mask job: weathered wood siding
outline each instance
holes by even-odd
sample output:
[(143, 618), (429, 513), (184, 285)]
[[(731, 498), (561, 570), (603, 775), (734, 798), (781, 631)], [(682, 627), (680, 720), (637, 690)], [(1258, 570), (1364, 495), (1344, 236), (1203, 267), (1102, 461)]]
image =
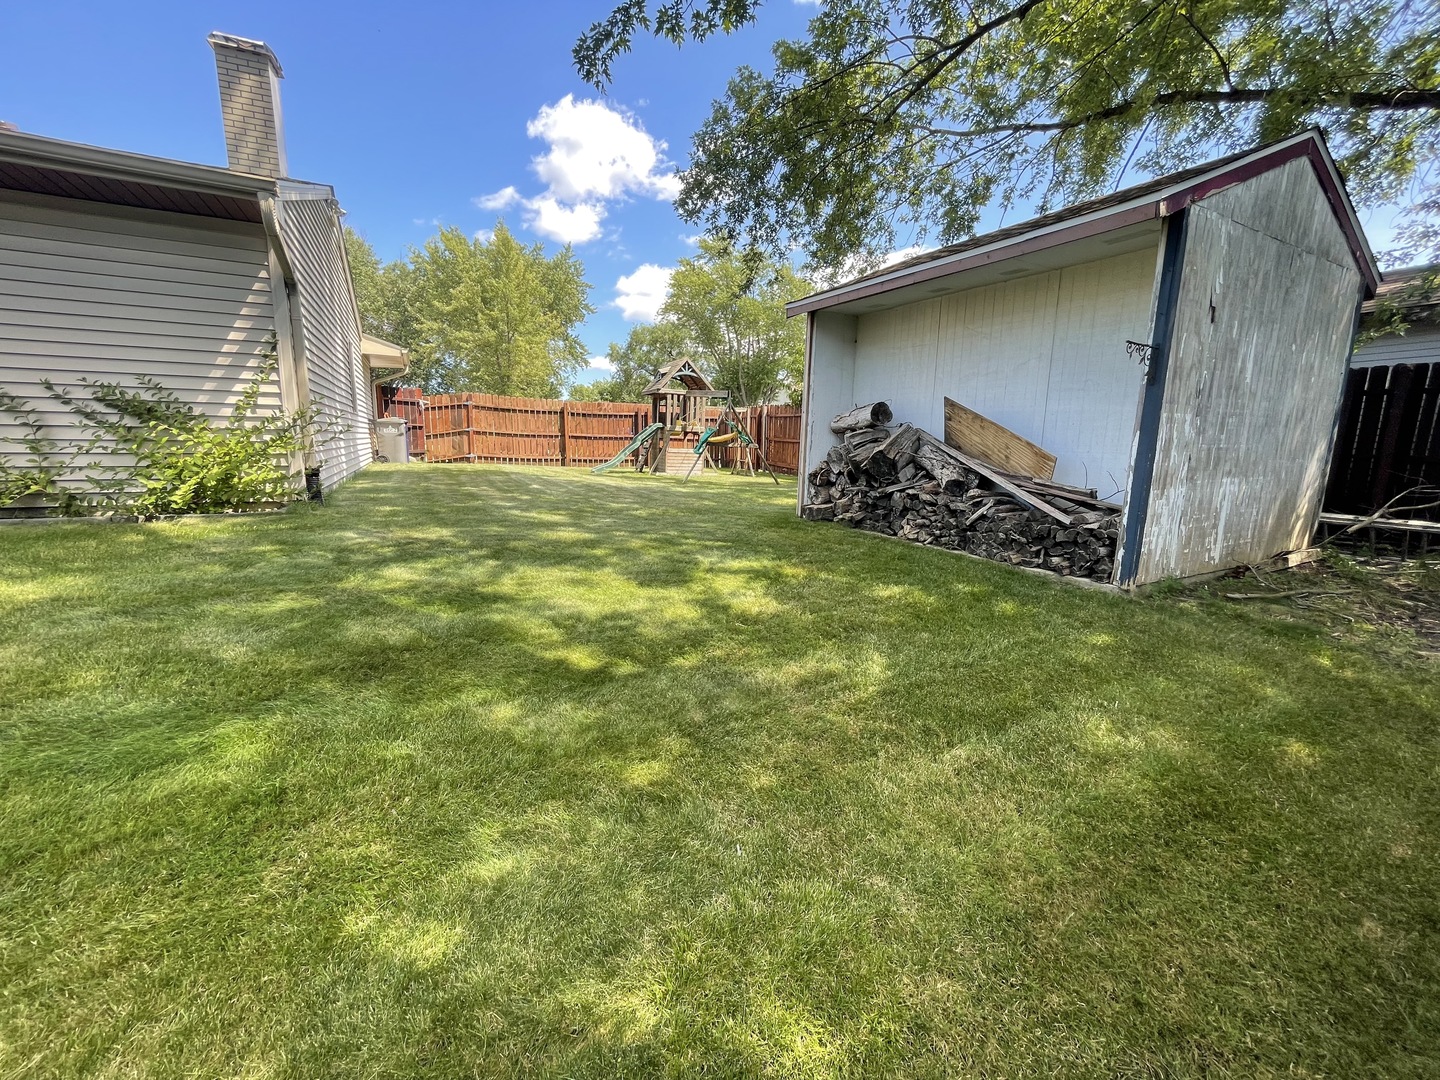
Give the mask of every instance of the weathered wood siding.
[[(60, 388), (81, 391), (80, 378), (134, 385), (134, 376), (148, 375), (207, 415), (222, 419), (262, 367), (275, 327), (266, 239), (261, 226), (0, 191), (0, 386), (30, 401), (45, 418), (52, 438), (81, 441), (68, 411), (48, 398), (39, 380), (49, 378)], [(14, 420), (0, 413), (0, 454), (25, 457), (14, 441)], [(261, 399), (262, 410), (280, 409), (279, 382), (271, 378)]]
[(323, 485), (329, 489), (371, 461), (370, 425), (373, 418), (373, 397), (362, 358), (359, 328), (350, 279), (343, 254), (340, 220), (331, 200), (288, 198), (280, 200), (280, 224), (285, 250), (296, 278), (296, 305), (300, 327), (298, 346), (305, 368), (310, 395), (331, 431), (317, 446)]
[(1156, 268), (1156, 250), (1147, 249), (1007, 281), (859, 317), (852, 394), (855, 403), (879, 399), (890, 403), (897, 423), (910, 422), (938, 435), (943, 432), (945, 396), (952, 397), (1057, 456), (1055, 480), (1098, 488), (1106, 496), (1125, 491), (1143, 372), (1125, 350), (1126, 339), (1149, 340)]
[(1327, 456), (1348, 356), (1361, 279), (1309, 163), (1297, 161), (1192, 205), (1155, 455), (1155, 467), (1135, 584), (1187, 576), (1261, 560), (1310, 542), (1325, 483)]
[(1395, 334), (1376, 339), (1356, 349), (1351, 361), (1351, 367), (1367, 367), (1390, 366), (1401, 364), (1426, 364), (1440, 361), (1440, 325), (1430, 324), (1416, 324), (1407, 328), (1404, 334)]

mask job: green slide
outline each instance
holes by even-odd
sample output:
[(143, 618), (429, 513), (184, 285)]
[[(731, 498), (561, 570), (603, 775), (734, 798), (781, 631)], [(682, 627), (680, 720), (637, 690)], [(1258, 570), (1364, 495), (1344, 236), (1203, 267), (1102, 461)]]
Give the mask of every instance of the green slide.
[(657, 422), (651, 424), (643, 430), (622, 450), (610, 460), (591, 469), (592, 473), (603, 473), (620, 464), (652, 438), (664, 429), (664, 424)]

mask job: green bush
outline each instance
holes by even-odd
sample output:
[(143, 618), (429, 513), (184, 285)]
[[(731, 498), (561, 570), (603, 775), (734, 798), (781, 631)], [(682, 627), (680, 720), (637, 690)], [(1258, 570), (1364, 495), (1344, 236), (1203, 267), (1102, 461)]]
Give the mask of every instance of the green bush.
[[(36, 492), (47, 495), (60, 513), (73, 513), (97, 504), (119, 507), (143, 517), (250, 509), (286, 503), (303, 493), (303, 476), (292, 467), (296, 456), (309, 454), (324, 427), (315, 407), (272, 415), (257, 412), (260, 394), (276, 372), (274, 356), (249, 381), (227, 421), (216, 421), (199, 413), (151, 377), (136, 377), (136, 388), (82, 379), (88, 401), (43, 381), (49, 396), (66, 407), (87, 437), (81, 446), (64, 448), (44, 434), (34, 409), (11, 393), (0, 391), (0, 411), (14, 415), (25, 433), (19, 441), (32, 453), (21, 466), (0, 464), (0, 506)], [(82, 469), (99, 476), (94, 501), (79, 499), (59, 481)], [(80, 460), (95, 453), (112, 460)]]

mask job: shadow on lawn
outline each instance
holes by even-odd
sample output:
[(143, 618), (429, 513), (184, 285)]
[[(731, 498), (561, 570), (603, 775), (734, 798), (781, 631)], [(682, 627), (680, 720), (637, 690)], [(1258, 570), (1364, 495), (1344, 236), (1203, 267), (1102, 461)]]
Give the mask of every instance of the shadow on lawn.
[[(322, 512), (230, 526), (140, 528), (79, 541), (60, 584), (72, 606), (34, 644), (64, 657), (108, 621), (112, 633), (60, 682), (42, 679), (10, 726), (11, 749), (29, 756), (30, 814), (71, 815), (92, 832), (62, 860), (46, 844), (13, 843), (11, 874), (79, 894), (101, 888), (140, 965), (117, 969), (156, 1040), (260, 1062), (226, 1026), (163, 1027), (175, 991), (145, 990), (144, 963), (171, 965), (174, 985), (251, 1003), (250, 1037), (293, 1028), (283, 1056), (298, 1071), (683, 1072), (1104, 1071), (1146, 1073), (1278, 1067), (1321, 1045), (1332, 1069), (1435, 1048), (1409, 1016), (1435, 1009), (1410, 981), (1425, 909), (1399, 887), (1435, 816), (1388, 778), (1433, 742), (1395, 709), (1429, 710), (1428, 693), (1396, 685), (1298, 630), (1280, 639), (1051, 584), (1006, 570), (797, 521), (773, 489), (451, 467), (367, 472)], [(66, 933), (99, 950), (122, 930), (76, 918), (35, 928), (34, 969), (72, 965)], [(57, 598), (37, 579), (10, 606), (34, 616)], [(55, 725), (88, 714), (78, 730), (100, 746), (78, 754)], [(155, 959), (187, 936), (197, 941), (183, 967)], [(136, 575), (115, 593), (117, 558)]]

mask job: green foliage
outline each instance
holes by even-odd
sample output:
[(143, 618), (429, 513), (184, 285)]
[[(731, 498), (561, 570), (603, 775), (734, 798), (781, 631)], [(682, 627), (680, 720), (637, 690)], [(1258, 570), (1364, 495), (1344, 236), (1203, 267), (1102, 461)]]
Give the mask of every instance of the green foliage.
[(641, 392), (662, 368), (673, 360), (691, 354), (691, 346), (684, 329), (675, 321), (664, 321), (654, 324), (641, 324), (632, 328), (624, 345), (611, 342), (606, 356), (613, 370), (613, 375), (590, 384), (573, 386), (569, 394), (573, 400), (598, 400), (624, 402), (642, 402)]
[[(47, 434), (36, 409), (8, 392), (0, 391), (0, 410), (18, 419), (30, 457), (22, 467), (9, 466), (0, 458), (0, 506), (30, 495), (42, 496), (61, 514), (77, 513), (98, 504), (118, 507), (142, 517), (235, 510), (289, 501), (300, 492), (292, 462), (312, 450), (323, 428), (316, 408), (276, 414), (259, 408), (261, 392), (273, 382), (277, 362), (272, 354), (265, 365), (251, 377), (227, 420), (222, 423), (203, 416), (150, 376), (136, 377), (136, 387), (82, 379), (88, 399), (42, 381), (50, 397), (73, 416), (84, 440), (67, 445)], [(61, 482), (84, 470), (97, 498), (85, 499)]]
[[(904, 242), (960, 240), (972, 233), (984, 206), (1035, 203), (1041, 211), (1110, 190), (1131, 164), (1154, 173), (1324, 125), (1352, 189), (1362, 202), (1393, 197), (1440, 148), (1440, 43), (1434, 4), (1392, 0), (1102, 0), (1082, 5), (1036, 0), (839, 0), (824, 5), (810, 23), (807, 38), (777, 43), (770, 74), (742, 67), (699, 131), (677, 208), (687, 219), (776, 252), (803, 245), (814, 265), (835, 267), (858, 252), (876, 255)], [(582, 37), (574, 52), (578, 71), (599, 86), (609, 80), (612, 63), (643, 30), (673, 41), (697, 40), (754, 20), (760, 0), (697, 0), (685, 5), (629, 0)]]
[(783, 305), (810, 292), (810, 285), (797, 275), (787, 260), (767, 258), (753, 250), (741, 251), (722, 239), (702, 238), (698, 255), (681, 260), (671, 279), (668, 296), (660, 311), (660, 323), (678, 327), (685, 350), (705, 371), (717, 388), (731, 390), (738, 405), (762, 404), (794, 396), (803, 377), (804, 320), (786, 318)]
[(29, 402), (0, 387), (0, 419), (8, 418), (19, 431), (18, 436), (0, 436), (0, 448), (5, 443), (17, 444), (25, 456), (16, 461), (12, 454), (0, 454), (0, 507), (37, 500), (61, 513), (78, 513), (87, 505), (85, 497), (62, 482), (82, 468), (85, 458), (94, 448), (94, 440), (79, 444), (64, 444), (49, 435), (40, 413)]
[(433, 393), (469, 391), (528, 396), (558, 396), (572, 376), (586, 366), (587, 351), (574, 330), (593, 311), (582, 265), (568, 246), (549, 258), (542, 245), (522, 246), (501, 222), (490, 239), (470, 238), (457, 228), (443, 228), (405, 260), (383, 266), (360, 235), (347, 231), (347, 245), (364, 330), (409, 350), (412, 369), (401, 381)]

